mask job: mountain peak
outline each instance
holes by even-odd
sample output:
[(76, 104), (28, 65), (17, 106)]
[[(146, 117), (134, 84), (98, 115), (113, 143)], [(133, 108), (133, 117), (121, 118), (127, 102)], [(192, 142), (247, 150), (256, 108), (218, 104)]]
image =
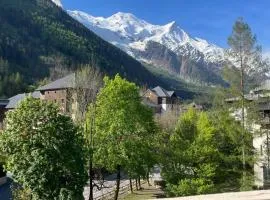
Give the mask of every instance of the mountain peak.
[(113, 20), (122, 21), (129, 20), (138, 21), (139, 19), (134, 15), (130, 13), (118, 12), (107, 18), (109, 20)]
[(202, 57), (207, 61), (212, 62), (217, 58), (223, 57), (223, 50), (219, 47), (199, 38), (193, 38), (178, 25), (176, 20), (164, 25), (155, 25), (141, 19), (130, 13), (118, 12), (117, 13), (107, 18), (84, 16), (77, 16), (70, 13), (72, 16), (84, 24), (97, 34), (107, 41), (117, 46), (131, 55), (135, 54), (132, 52), (141, 51), (145, 51), (148, 43), (152, 41), (160, 44), (179, 55), (195, 55), (195, 60), (201, 60), (197, 57)]
[(61, 2), (61, 0), (52, 0), (52, 2), (53, 2), (58, 6), (62, 8), (63, 8), (63, 6)]
[(169, 23), (168, 22), (167, 26), (172, 26), (170, 27), (176, 26), (177, 26), (177, 25), (176, 21), (173, 21)]
[(121, 12), (120, 11), (112, 15), (113, 16), (126, 17), (136, 17), (131, 13), (129, 13)]

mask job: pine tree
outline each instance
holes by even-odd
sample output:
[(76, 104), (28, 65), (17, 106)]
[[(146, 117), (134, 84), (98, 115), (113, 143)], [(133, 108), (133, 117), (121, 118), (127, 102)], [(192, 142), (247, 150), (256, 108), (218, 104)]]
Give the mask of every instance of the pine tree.
[(261, 77), (265, 65), (262, 59), (261, 52), (261, 48), (257, 44), (256, 36), (252, 33), (251, 29), (248, 24), (244, 22), (242, 18), (239, 18), (235, 23), (231, 34), (228, 39), (228, 43), (230, 48), (228, 51), (228, 56), (230, 57), (231, 65), (226, 70), (226, 77), (230, 84), (234, 92), (234, 96), (240, 97), (241, 116), (242, 132), (243, 143), (242, 144), (242, 162), (244, 172), (246, 167), (246, 154), (245, 149), (246, 149), (244, 141), (245, 136), (244, 135), (247, 122), (246, 118), (247, 116), (245, 97), (245, 93), (252, 86), (256, 85), (256, 81), (253, 77)]

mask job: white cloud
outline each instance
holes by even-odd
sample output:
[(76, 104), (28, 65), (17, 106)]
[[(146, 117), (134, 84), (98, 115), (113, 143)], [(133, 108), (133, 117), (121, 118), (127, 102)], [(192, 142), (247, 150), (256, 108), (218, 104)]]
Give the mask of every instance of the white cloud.
[(52, 0), (56, 5), (62, 8), (63, 7), (61, 1), (62, 0)]

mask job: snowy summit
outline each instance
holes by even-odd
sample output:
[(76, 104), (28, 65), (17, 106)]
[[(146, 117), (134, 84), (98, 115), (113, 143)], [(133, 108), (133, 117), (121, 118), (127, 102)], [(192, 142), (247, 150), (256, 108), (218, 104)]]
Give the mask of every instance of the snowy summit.
[(146, 49), (149, 42), (156, 42), (164, 46), (177, 54), (193, 56), (193, 59), (198, 60), (202, 58), (196, 58), (203, 55), (204, 59), (209, 62), (216, 62), (222, 60), (224, 56), (223, 49), (200, 38), (193, 38), (187, 33), (174, 21), (164, 25), (154, 25), (136, 17), (132, 14), (128, 13), (119, 12), (107, 18), (101, 17), (95, 17), (81, 11), (67, 11), (71, 16), (83, 24), (98, 35), (107, 41), (117, 46), (133, 56), (134, 56), (134, 50), (144, 51)]
[(58, 6), (62, 8), (63, 7), (61, 1), (62, 0), (52, 0), (52, 2), (53, 2)]

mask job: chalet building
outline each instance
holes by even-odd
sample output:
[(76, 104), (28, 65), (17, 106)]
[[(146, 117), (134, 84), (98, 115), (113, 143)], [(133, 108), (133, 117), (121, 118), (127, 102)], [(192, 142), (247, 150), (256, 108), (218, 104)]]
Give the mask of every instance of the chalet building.
[(72, 91), (75, 86), (75, 74), (72, 74), (65, 77), (52, 82), (37, 89), (35, 92), (31, 93), (26, 93), (18, 94), (5, 100), (0, 100), (0, 131), (3, 127), (3, 123), (6, 111), (14, 109), (18, 106), (21, 101), (30, 96), (34, 98), (48, 101), (53, 102), (59, 104), (60, 110), (64, 113), (70, 114), (74, 119), (75, 117), (75, 113), (71, 111), (76, 109), (77, 104), (74, 99)]
[(254, 96), (253, 100), (257, 102), (259, 111), (261, 115), (260, 123), (253, 125), (254, 130), (258, 130), (259, 135), (255, 135), (253, 141), (253, 145), (256, 150), (258, 154), (258, 161), (254, 164), (255, 182), (256, 186), (263, 188), (270, 188), (270, 80), (266, 80), (261, 86), (250, 92), (250, 94)]
[(40, 99), (46, 101), (52, 102), (58, 104), (60, 109), (62, 113), (66, 114), (72, 117), (73, 121), (83, 114), (79, 111), (82, 110), (82, 103), (77, 102), (85, 102), (84, 99), (94, 94), (94, 93), (79, 77), (77, 78), (75, 73), (72, 74), (56, 80), (48, 84), (38, 88), (35, 92), (31, 93), (18, 94), (6, 100), (0, 100), (0, 129), (2, 126), (4, 117), (7, 110), (15, 109), (21, 101), (23, 101), (26, 97), (31, 96), (34, 98)]
[(78, 98), (78, 94), (76, 94), (76, 84), (78, 84), (76, 80), (76, 76), (75, 73), (73, 73), (69, 75), (57, 80), (50, 83), (37, 89), (41, 94), (41, 95), (40, 99), (43, 100), (53, 102), (58, 104), (60, 108), (61, 112), (67, 114), (71, 116), (73, 120), (75, 120), (77, 116), (79, 108)]
[[(251, 124), (247, 124), (245, 121), (246, 127), (253, 133), (253, 146), (257, 154), (256, 158), (258, 159), (254, 165), (254, 173), (255, 179), (254, 185), (259, 188), (270, 188), (270, 80), (267, 80), (259, 87), (253, 90), (248, 94), (245, 95), (245, 101), (256, 102), (260, 115), (260, 119), (256, 120), (258, 122)], [(241, 109), (235, 111), (232, 115), (236, 120), (241, 121), (242, 118)], [(225, 100), (229, 103), (240, 100), (240, 98), (232, 98)], [(244, 112), (247, 112), (246, 108)]]
[(70, 92), (75, 86), (75, 75), (74, 73), (72, 74), (52, 82), (48, 84), (37, 89), (41, 94), (41, 95), (40, 99), (52, 102), (59, 104), (60, 108), (63, 113), (67, 113), (70, 112), (70, 107), (71, 107), (69, 103), (70, 103), (69, 98)]
[(24, 100), (26, 98), (31, 96), (32, 97), (38, 99), (41, 97), (41, 93), (37, 91), (36, 91), (32, 93), (26, 93), (18, 94), (8, 99), (8, 103), (5, 108), (7, 109), (5, 110), (10, 110), (14, 109), (18, 106), (20, 102)]
[(176, 109), (176, 108), (179, 103), (179, 99), (174, 91), (168, 91), (163, 88), (159, 86), (156, 87), (152, 89), (148, 89), (143, 95), (143, 102), (146, 106), (147, 105), (152, 108), (155, 112), (156, 113), (163, 113), (170, 110)]

